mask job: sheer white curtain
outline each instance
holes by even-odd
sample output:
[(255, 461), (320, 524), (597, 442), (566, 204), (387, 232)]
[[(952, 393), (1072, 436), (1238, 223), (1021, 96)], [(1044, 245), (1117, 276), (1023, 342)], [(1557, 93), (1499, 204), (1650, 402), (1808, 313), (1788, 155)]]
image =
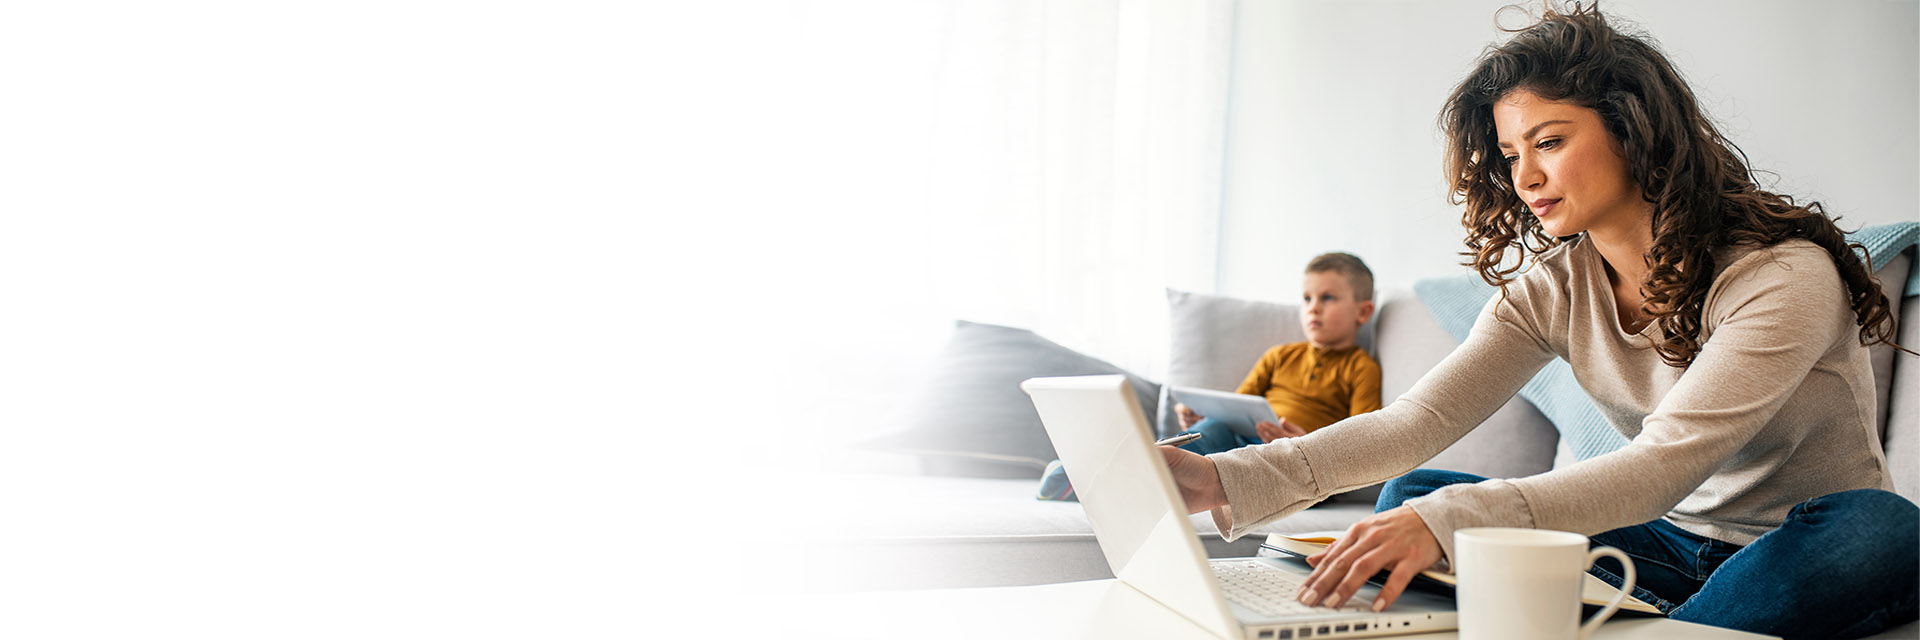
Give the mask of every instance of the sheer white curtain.
[(946, 26), (936, 79), (926, 216), (934, 250), (927, 255), (927, 289), (935, 296), (932, 314), (1019, 325), (1149, 376), (1164, 368), (1166, 333), (1163, 287), (1208, 288), (1213, 280), (1228, 81), (1232, 2), (1054, 0), (1047, 2), (955, 2)]
[[(746, 179), (712, 190), (734, 212), (711, 232), (729, 238), (725, 260), (707, 276), (751, 288), (732, 313), (704, 313), (730, 324), (724, 335), (762, 335), (781, 348), (782, 405), (836, 408), (806, 417), (864, 430), (887, 426), (877, 418), (938, 374), (926, 366), (958, 319), (1019, 326), (1153, 378), (1163, 369), (1167, 339), (1164, 287), (1211, 289), (1214, 278), (1233, 11), (1231, 0), (837, 1), (783, 4), (782, 31), (756, 31), (757, 82), (718, 90), (756, 101), (772, 115), (732, 137), (773, 139), (740, 157)], [(705, 361), (722, 380), (738, 370), (731, 362), (766, 360), (755, 353)], [(824, 430), (796, 426), (778, 431), (815, 434)]]

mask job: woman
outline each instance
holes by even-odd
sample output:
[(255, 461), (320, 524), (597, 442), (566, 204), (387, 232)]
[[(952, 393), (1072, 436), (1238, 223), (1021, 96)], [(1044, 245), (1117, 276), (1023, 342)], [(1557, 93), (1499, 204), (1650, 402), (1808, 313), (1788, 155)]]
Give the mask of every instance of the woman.
[[(1405, 474), (1384, 487), (1378, 509), (1319, 557), (1301, 600), (1339, 607), (1376, 571), (1392, 570), (1375, 608), (1387, 607), (1418, 571), (1451, 557), (1453, 531), (1479, 525), (1571, 530), (1633, 555), (1640, 574), (1636, 595), (1677, 619), (1796, 638), (1861, 636), (1915, 619), (1917, 507), (1894, 493), (1878, 438), (1867, 344), (1889, 342), (1894, 323), (1873, 276), (1815, 202), (1804, 206), (1755, 186), (1740, 153), (1715, 130), (1672, 65), (1648, 42), (1615, 32), (1596, 9), (1577, 6), (1545, 17), (1484, 57), (1450, 97), (1440, 120), (1449, 140), (1447, 171), (1479, 273), (1503, 291), (1485, 307), (1467, 341), (1393, 405), (1297, 438), (1205, 457), (1162, 448), (1191, 510), (1209, 510), (1230, 539), (1342, 491), (1390, 479), (1431, 458), (1494, 412), (1554, 356), (1565, 358), (1604, 415), (1632, 442), (1616, 452), (1533, 477), (1500, 481), (1426, 469)], [(1530, 268), (1503, 265), (1507, 250), (1516, 248)]]

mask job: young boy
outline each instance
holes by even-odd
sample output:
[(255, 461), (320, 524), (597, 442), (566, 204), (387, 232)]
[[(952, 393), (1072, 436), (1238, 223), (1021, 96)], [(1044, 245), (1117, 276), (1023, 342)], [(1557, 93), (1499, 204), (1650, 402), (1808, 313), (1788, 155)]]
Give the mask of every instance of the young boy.
[[(1255, 365), (1236, 392), (1266, 397), (1281, 421), (1257, 424), (1258, 439), (1243, 437), (1221, 422), (1208, 420), (1181, 404), (1174, 407), (1183, 428), (1202, 437), (1180, 447), (1204, 455), (1308, 433), (1348, 417), (1381, 409), (1381, 373), (1378, 364), (1356, 344), (1359, 329), (1374, 313), (1372, 273), (1355, 255), (1335, 252), (1314, 257), (1305, 270), (1300, 321), (1308, 341), (1271, 347)], [(1071, 486), (1058, 460), (1046, 467), (1038, 497), (1050, 500), (1075, 500)]]
[(1202, 454), (1218, 453), (1243, 446), (1304, 435), (1345, 418), (1381, 409), (1381, 373), (1378, 364), (1356, 344), (1359, 329), (1374, 313), (1372, 273), (1360, 259), (1348, 253), (1329, 253), (1314, 257), (1305, 270), (1300, 321), (1308, 341), (1275, 346), (1268, 350), (1237, 389), (1237, 393), (1266, 396), (1281, 422), (1269, 422), (1258, 425), (1259, 439), (1238, 435), (1224, 424), (1206, 419), (1180, 404), (1174, 407), (1182, 427), (1203, 437), (1181, 447)]

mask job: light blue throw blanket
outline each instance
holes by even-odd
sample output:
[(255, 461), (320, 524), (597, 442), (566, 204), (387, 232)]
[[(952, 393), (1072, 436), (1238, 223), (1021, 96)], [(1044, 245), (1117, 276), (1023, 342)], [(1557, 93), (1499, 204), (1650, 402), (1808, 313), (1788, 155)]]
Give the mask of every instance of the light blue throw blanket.
[[(1628, 441), (1610, 426), (1575, 379), (1572, 369), (1565, 360), (1555, 358), (1518, 392), (1554, 424), (1564, 442), (1577, 459), (1583, 460), (1617, 450)], [(1463, 275), (1426, 279), (1415, 282), (1413, 289), (1445, 329), (1459, 341), (1465, 340), (1481, 310), (1497, 290), (1472, 273)], [(1920, 242), (1920, 223), (1904, 222), (1865, 228), (1849, 235), (1849, 240), (1863, 245), (1872, 259), (1872, 269), (1877, 271), (1895, 256)], [(1920, 264), (1916, 264), (1903, 288), (1904, 296), (1913, 296), (1920, 293)]]

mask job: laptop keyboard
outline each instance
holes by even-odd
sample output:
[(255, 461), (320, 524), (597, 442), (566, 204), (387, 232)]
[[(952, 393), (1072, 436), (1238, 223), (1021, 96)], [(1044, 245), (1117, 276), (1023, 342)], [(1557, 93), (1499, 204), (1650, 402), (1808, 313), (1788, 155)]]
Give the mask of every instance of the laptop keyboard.
[(1230, 601), (1265, 616), (1343, 612), (1371, 612), (1371, 600), (1362, 600), (1358, 593), (1341, 608), (1309, 606), (1296, 600), (1304, 578), (1256, 560), (1215, 562), (1211, 565), (1225, 595)]

